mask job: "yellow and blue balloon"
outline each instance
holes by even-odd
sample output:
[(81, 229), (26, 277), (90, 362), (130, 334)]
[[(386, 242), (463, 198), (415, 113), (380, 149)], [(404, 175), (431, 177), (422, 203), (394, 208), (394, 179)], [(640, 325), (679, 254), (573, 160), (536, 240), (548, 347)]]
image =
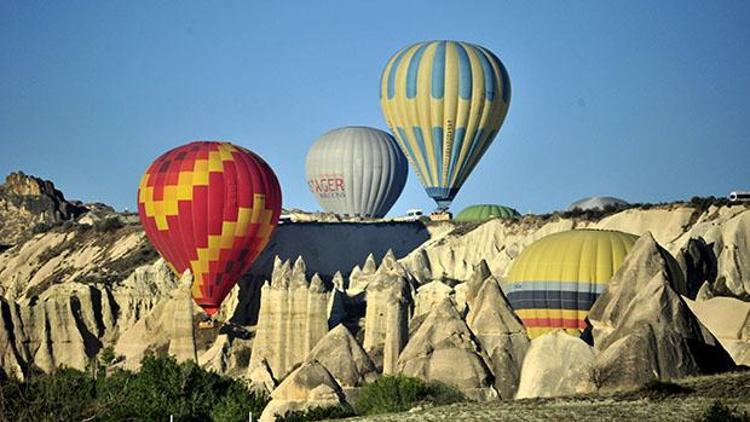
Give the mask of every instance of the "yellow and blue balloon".
[(507, 114), (510, 102), (510, 83), (508, 73), (500, 60), (486, 48), (465, 42), (447, 41), (419, 42), (400, 50), (388, 62), (381, 76), (381, 107), (390, 128), (430, 197), (434, 199), (441, 210), (447, 209), (461, 187), (495, 138)]

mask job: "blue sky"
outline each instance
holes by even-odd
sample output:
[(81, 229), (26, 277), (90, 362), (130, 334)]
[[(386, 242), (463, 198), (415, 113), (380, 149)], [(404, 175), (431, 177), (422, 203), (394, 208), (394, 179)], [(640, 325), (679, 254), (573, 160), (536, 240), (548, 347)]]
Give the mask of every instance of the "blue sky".
[[(50, 179), (71, 198), (109, 203), (120, 209), (135, 209), (135, 192), (142, 172), (158, 154), (193, 139), (226, 139), (249, 148), (268, 160), (280, 178), (286, 207), (318, 208), (304, 181), (304, 159), (308, 146), (325, 131), (345, 125), (367, 125), (385, 129), (378, 98), (379, 76), (386, 61), (398, 49), (413, 42), (434, 39), (466, 40), (488, 47), (500, 57), (510, 73), (513, 92), (510, 110), (502, 130), (455, 200), (453, 210), (478, 201), (504, 203), (523, 211), (543, 212), (561, 208), (582, 196), (613, 195), (634, 202), (674, 200), (699, 195), (725, 195), (732, 189), (750, 189), (750, 3), (725, 1), (541, 2), (340, 1), (308, 2), (241, 1), (131, 2), (69, 2), (0, 0), (0, 174), (18, 169)], [(411, 207), (434, 208), (413, 173), (391, 215), (399, 214)]]

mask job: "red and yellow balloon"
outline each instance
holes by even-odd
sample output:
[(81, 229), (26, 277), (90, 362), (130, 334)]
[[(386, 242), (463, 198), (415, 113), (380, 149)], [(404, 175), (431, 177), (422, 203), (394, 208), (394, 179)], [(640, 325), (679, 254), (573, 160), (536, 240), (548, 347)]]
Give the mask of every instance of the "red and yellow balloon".
[(266, 162), (251, 151), (225, 142), (202, 141), (187, 144), (173, 149), (158, 157), (146, 170), (138, 190), (138, 212), (147, 236), (156, 249), (178, 275), (190, 268), (194, 277), (191, 292), (194, 299), (210, 316), (216, 313), (222, 301), (243, 274), (248, 271), (257, 257), (267, 244), (277, 224), (281, 208), (281, 190), (274, 172)]

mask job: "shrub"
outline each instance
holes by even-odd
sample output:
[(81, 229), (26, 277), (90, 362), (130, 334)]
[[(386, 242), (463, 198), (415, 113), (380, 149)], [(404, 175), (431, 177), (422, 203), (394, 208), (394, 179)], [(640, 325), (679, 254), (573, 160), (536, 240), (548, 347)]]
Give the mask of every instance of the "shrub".
[(370, 415), (405, 411), (420, 403), (426, 402), (436, 404), (446, 404), (464, 400), (465, 398), (461, 393), (444, 384), (435, 382), (427, 383), (419, 379), (399, 375), (395, 376), (384, 376), (362, 387), (357, 397), (356, 406), (357, 413), (363, 415)]
[(693, 389), (675, 383), (657, 380), (651, 380), (638, 390), (638, 395), (643, 398), (662, 399), (672, 396), (688, 394), (694, 391)]
[[(27, 421), (47, 420), (52, 421), (85, 420), (164, 420), (167, 415), (173, 415), (175, 420), (246, 420), (249, 412), (259, 416), (268, 401), (268, 397), (250, 392), (243, 383), (203, 370), (194, 363), (177, 363), (174, 358), (149, 355), (142, 361), (142, 371), (135, 373), (117, 368), (109, 374), (100, 370), (95, 379), (91, 374), (71, 369), (61, 369), (51, 374), (31, 374), (26, 382), (10, 379), (0, 383), (0, 420)], [(104, 348), (102, 361), (113, 356)]]
[(357, 415), (351, 407), (347, 406), (331, 406), (327, 407), (317, 407), (301, 411), (290, 411), (283, 415), (277, 415), (275, 419), (278, 422), (298, 422), (337, 419), (352, 417)]
[(746, 422), (750, 421), (750, 414), (747, 412), (743, 412), (734, 407), (730, 407), (724, 404), (720, 400), (716, 400), (712, 405), (705, 410), (700, 420), (707, 422)]
[(50, 375), (34, 376), (24, 383), (13, 380), (2, 384), (0, 403), (0, 419), (22, 421), (44, 420), (55, 421), (81, 420), (87, 417), (90, 413), (93, 401), (96, 396), (96, 383), (89, 374), (74, 369), (60, 368)]
[(108, 218), (94, 222), (94, 229), (98, 232), (112, 232), (118, 230), (124, 226), (121, 220), (117, 217), (108, 217)]
[(245, 385), (238, 382), (234, 382), (219, 403), (215, 405), (210, 415), (212, 420), (217, 421), (238, 421), (247, 420), (250, 412), (253, 416), (253, 420), (257, 420), (260, 416), (262, 411), (270, 399), (266, 394), (260, 393), (250, 392)]
[(36, 234), (45, 233), (52, 229), (53, 226), (49, 224), (45, 223), (39, 223), (35, 225), (34, 225), (31, 230), (32, 234)]

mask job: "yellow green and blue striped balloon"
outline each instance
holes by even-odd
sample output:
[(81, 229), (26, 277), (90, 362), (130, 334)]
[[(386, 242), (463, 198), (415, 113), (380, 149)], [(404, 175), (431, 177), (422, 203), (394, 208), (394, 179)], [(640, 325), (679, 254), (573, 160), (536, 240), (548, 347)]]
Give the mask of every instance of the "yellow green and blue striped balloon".
[(488, 49), (470, 43), (451, 41), (419, 42), (400, 50), (388, 61), (381, 78), (381, 106), (388, 125), (429, 195), (436, 201), (439, 209), (447, 209), (454, 197), (496, 136), (507, 114), (511, 94), (509, 76), (502, 62)]

